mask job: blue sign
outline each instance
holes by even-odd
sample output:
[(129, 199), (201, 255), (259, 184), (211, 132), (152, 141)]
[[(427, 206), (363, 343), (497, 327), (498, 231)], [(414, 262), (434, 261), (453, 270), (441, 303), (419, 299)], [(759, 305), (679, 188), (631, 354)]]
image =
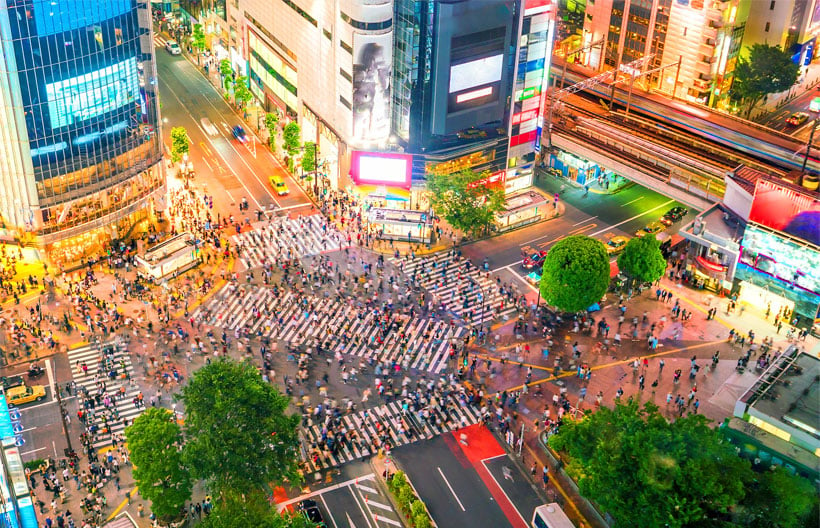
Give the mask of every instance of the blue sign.
[[(6, 398), (4, 394), (0, 394), (0, 440), (5, 441), (7, 439), (13, 439), (15, 435)], [(19, 411), (17, 415), (19, 419)]]

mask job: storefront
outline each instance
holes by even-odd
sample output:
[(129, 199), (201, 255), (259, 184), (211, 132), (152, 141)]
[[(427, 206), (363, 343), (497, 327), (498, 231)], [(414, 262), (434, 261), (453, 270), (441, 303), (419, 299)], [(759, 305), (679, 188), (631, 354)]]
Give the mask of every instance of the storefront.
[(508, 169), (505, 176), (504, 186), (505, 194), (510, 195), (529, 188), (533, 186), (533, 168), (531, 164), (525, 167)]
[(582, 185), (593, 181), (606, 172), (600, 166), (593, 162), (581, 158), (566, 151), (560, 150), (555, 154), (551, 155), (550, 166), (562, 172), (563, 176)]
[(357, 186), (351, 186), (354, 192), (367, 207), (401, 210), (407, 210), (411, 209), (411, 192), (407, 190), (400, 188), (375, 185), (359, 185)]
[(403, 209), (373, 208), (368, 211), (367, 217), (369, 231), (379, 239), (421, 243), (432, 243), (433, 227), (432, 215), (426, 211), (416, 211)]
[(555, 206), (550, 204), (546, 197), (535, 191), (525, 191), (525, 192), (510, 196), (505, 199), (504, 211), (496, 215), (496, 226), (498, 231), (502, 232), (506, 231), (534, 223), (542, 220), (557, 213)]

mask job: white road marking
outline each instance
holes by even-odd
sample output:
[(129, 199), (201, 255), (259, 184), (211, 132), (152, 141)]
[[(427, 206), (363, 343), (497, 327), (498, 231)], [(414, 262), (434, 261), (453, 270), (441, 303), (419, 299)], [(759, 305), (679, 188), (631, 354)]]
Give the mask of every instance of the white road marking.
[(592, 216), (594, 217), (591, 217), (576, 223), (571, 226), (574, 227), (579, 225), (590, 221), (599, 217), (595, 216)]
[(349, 527), (350, 528), (356, 528), (349, 515), (350, 514), (346, 512), (346, 517)]
[(21, 452), (20, 455), (21, 457), (26, 455), (35, 453), (46, 449), (46, 447), (42, 447), (36, 449), (24, 452)]
[(379, 494), (377, 490), (374, 488), (370, 488), (372, 487), (365, 486), (359, 483), (356, 483), (356, 487), (361, 490), (374, 494)]
[[(510, 499), (508, 495), (501, 485), (500, 485), (495, 477), (486, 465), (486, 461), (492, 459), (482, 459), (482, 464), (485, 468), (485, 469), (496, 484), (505, 497), (521, 519), (524, 525), (528, 525), (528, 523), (524, 517), (515, 505)], [(492, 458), (497, 458), (496, 456)]]
[[(352, 495), (362, 515), (366, 521), (369, 528), (373, 527), (372, 526), (369, 516), (370, 518), (373, 514), (368, 507), (367, 511), (370, 515), (370, 516), (366, 514), (362, 505), (360, 499), (354, 491), (352, 486), (349, 486), (348, 488)], [(374, 523), (375, 521), (378, 528), (378, 524), (374, 517)]]
[(388, 505), (377, 502), (369, 498), (366, 501), (368, 505), (371, 505), (384, 510), (390, 511), (394, 511), (392, 507)]
[(338, 526), (338, 525), (335, 520), (330, 509), (321, 495), (319, 497), (322, 502), (324, 506), (326, 511), (327, 511), (333, 526)]
[(301, 495), (295, 498), (277, 504), (277, 511), (281, 511), (288, 506), (317, 495), (321, 495), (321, 494), (354, 484), (359, 480), (370, 480), (374, 478), (375, 474), (369, 474), (367, 475), (355, 478), (336, 484), (327, 487), (317, 491)]
[(462, 511), (466, 511), (466, 510), (458, 497), (454, 491), (452, 487), (449, 482), (444, 475), (440, 467), (437, 467), (438, 470), (442, 478), (454, 497)]
[(56, 389), (55, 380), (53, 374), (51, 370), (51, 362), (50, 358), (45, 360), (45, 365), (50, 387), (51, 387), (53, 397), (56, 398)]
[(621, 207), (624, 207), (631, 204), (644, 198), (644, 196), (639, 196), (639, 197), (623, 204), (621, 204)]
[(617, 224), (608, 227), (601, 230), (590, 235), (589, 236), (593, 237), (597, 236), (626, 223), (646, 215), (653, 212), (657, 210), (665, 207), (670, 204), (675, 202), (674, 198), (669, 200), (651, 209), (627, 219), (622, 221)]

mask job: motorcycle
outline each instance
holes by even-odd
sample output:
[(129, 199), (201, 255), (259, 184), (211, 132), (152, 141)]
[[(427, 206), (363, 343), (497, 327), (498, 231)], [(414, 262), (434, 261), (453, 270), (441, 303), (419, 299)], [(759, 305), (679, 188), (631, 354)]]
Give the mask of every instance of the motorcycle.
[(37, 379), (45, 374), (45, 370), (38, 365), (31, 365), (27, 373), (27, 377), (30, 379)]

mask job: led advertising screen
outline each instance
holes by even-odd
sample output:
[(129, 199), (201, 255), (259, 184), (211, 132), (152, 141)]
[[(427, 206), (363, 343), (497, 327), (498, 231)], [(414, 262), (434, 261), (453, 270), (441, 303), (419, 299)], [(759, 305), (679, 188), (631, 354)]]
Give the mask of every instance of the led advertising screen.
[(816, 245), (820, 247), (820, 201), (813, 197), (777, 184), (767, 180), (759, 179), (756, 184), (754, 198), (749, 216), (750, 221), (778, 230)]
[(807, 246), (799, 244), (753, 225), (748, 225), (744, 234), (742, 251), (740, 257), (740, 263), (768, 275), (779, 279), (801, 289), (820, 294), (820, 253)]
[(55, 129), (77, 124), (83, 121), (99, 116), (128, 104), (133, 104), (139, 95), (139, 81), (136, 57), (90, 73), (46, 85), (46, 89), (51, 127)]
[(112, 18), (127, 12), (132, 8), (132, 0), (32, 0), (33, 15), (38, 36), (43, 36), (60, 33), (92, 25)]
[(351, 162), (351, 175), (356, 185), (382, 185), (410, 189), (412, 174), (412, 155), (395, 153), (382, 153), (358, 151), (353, 151)]
[(465, 90), (475, 87), (486, 85), (500, 80), (502, 75), (503, 63), (504, 54), (498, 54), (491, 56), (485, 57), (460, 64), (453, 65), (450, 69), (450, 76), (449, 93), (459, 92)]
[(355, 32), (353, 40), (353, 53), (354, 59), (352, 81), (352, 130), (353, 142), (360, 145), (385, 141), (390, 135), (392, 71), (392, 32), (381, 35), (366, 35)]

